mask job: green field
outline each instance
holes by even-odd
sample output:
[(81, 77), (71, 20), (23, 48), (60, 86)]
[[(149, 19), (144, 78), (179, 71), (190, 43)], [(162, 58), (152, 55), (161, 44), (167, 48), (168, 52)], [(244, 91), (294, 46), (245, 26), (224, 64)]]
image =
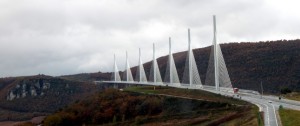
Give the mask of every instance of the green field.
[(280, 108), (279, 111), (279, 113), (282, 123), (283, 126), (300, 126), (300, 111), (288, 109)]

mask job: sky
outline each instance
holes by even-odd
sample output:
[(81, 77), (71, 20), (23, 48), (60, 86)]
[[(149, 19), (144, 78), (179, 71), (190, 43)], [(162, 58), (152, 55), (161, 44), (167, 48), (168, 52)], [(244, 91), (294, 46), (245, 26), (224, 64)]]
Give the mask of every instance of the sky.
[(300, 35), (300, 9), (298, 6), (300, 3), (296, 0), (25, 0), (0, 0), (0, 77), (22, 76), (29, 75), (43, 74), (55, 76), (80, 73), (99, 72), (110, 72), (113, 68), (113, 55), (115, 54), (117, 59), (119, 70), (124, 70), (125, 62), (125, 54), (128, 50), (130, 65), (134, 66), (138, 64), (138, 51), (140, 47), (142, 51), (142, 60), (146, 62), (152, 60), (152, 44), (156, 43), (157, 57), (163, 56), (168, 54), (168, 38), (172, 37), (172, 46), (173, 52), (179, 52), (187, 50), (188, 46), (187, 29), (191, 28), (191, 34), (192, 48), (200, 48), (210, 46), (213, 36), (212, 15), (216, 15), (217, 21), (217, 34), (219, 43), (239, 42), (252, 42), (272, 40), (291, 39), (299, 39)]

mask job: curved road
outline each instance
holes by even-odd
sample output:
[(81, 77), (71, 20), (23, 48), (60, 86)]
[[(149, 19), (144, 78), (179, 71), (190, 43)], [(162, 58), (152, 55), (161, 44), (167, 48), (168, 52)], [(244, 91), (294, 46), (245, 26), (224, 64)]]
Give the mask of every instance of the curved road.
[[(171, 87), (182, 88), (197, 89), (207, 91), (218, 94), (229, 96), (234, 96), (239, 99), (247, 101), (256, 105), (261, 109), (259, 110), (264, 112), (264, 122), (265, 126), (277, 126), (281, 125), (278, 121), (279, 118), (277, 114), (276, 114), (278, 109), (280, 105), (286, 108), (297, 110), (300, 110), (300, 102), (286, 99), (283, 99), (279, 100), (277, 96), (265, 96), (261, 97), (259, 94), (254, 92), (255, 91), (243, 90), (245, 91), (240, 90), (238, 94), (241, 97), (237, 97), (237, 94), (232, 93), (232, 89), (231, 87), (231, 91), (227, 90), (220, 91), (216, 91), (214, 87), (207, 86), (203, 88), (199, 87), (190, 87), (179, 84), (175, 85), (167, 85)], [(160, 83), (155, 83), (143, 82), (145, 83), (137, 82), (131, 82), (111, 81), (95, 81), (96, 84), (97, 82), (104, 83), (119, 83), (134, 84), (143, 85), (162, 86), (166, 86), (166, 84)]]
[(300, 110), (300, 102), (286, 99), (283, 99), (279, 100), (277, 96), (263, 96), (253, 93), (246, 92), (242, 92), (238, 93), (239, 97), (235, 94), (234, 93), (229, 91), (229, 92), (224, 91), (218, 92), (220, 91), (215, 91), (214, 88), (205, 88), (200, 90), (202, 90), (207, 91), (218, 94), (230, 96), (234, 96), (236, 98), (247, 101), (256, 105), (261, 109), (259, 110), (264, 112), (264, 122), (265, 126), (281, 126), (280, 122), (278, 121), (280, 117), (278, 117), (277, 110), (278, 110), (280, 105), (284, 107), (285, 108), (297, 110)]
[[(278, 117), (277, 110), (278, 110), (280, 105), (286, 108), (297, 110), (300, 110), (300, 102), (286, 99), (283, 99), (279, 100), (278, 97), (274, 96), (263, 96), (261, 97), (260, 95), (247, 93), (239, 93), (241, 100), (243, 100), (247, 101), (256, 105), (261, 109), (259, 110), (264, 112), (264, 122), (265, 126), (278, 126), (282, 125), (278, 123), (281, 123), (278, 121), (280, 117)], [(220, 94), (227, 95), (233, 95), (235, 94), (227, 92), (223, 92)], [(234, 96), (237, 98), (237, 95)], [(218, 93), (216, 92), (214, 91), (214, 93)]]

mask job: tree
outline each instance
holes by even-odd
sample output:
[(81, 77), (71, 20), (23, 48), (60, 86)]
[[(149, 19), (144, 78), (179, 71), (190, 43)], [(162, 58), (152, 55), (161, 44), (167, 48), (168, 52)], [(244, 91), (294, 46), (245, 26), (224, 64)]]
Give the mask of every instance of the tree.
[(285, 87), (280, 90), (281, 94), (287, 94), (292, 92), (292, 90), (287, 87)]

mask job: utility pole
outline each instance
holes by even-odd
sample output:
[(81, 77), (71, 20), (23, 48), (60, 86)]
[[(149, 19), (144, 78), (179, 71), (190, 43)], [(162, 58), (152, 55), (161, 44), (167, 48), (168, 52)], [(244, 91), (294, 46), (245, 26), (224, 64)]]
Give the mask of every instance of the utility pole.
[(260, 84), (261, 86), (261, 99), (263, 95), (263, 89), (262, 80)]

